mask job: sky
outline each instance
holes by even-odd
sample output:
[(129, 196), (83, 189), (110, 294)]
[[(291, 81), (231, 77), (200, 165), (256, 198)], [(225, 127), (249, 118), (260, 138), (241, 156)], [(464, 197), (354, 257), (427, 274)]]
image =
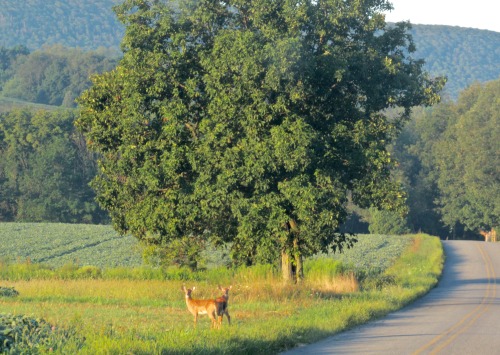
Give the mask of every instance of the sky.
[(395, 22), (407, 20), (414, 24), (433, 24), (477, 28), (500, 32), (500, 1), (496, 0), (388, 0), (393, 4), (394, 10), (386, 14), (386, 21), (391, 22)]

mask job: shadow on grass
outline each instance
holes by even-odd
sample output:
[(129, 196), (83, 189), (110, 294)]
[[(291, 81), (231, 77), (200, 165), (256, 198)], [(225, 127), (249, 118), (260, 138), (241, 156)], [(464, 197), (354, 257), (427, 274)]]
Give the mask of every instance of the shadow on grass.
[[(194, 346), (174, 349), (164, 348), (159, 353), (165, 355), (170, 354), (174, 355), (189, 354), (271, 354), (276, 354), (296, 347), (300, 345), (305, 345), (322, 339), (332, 335), (331, 333), (312, 327), (305, 330), (303, 329), (297, 332), (293, 332), (277, 340), (268, 341), (253, 339), (245, 339), (237, 337), (232, 337), (230, 342), (225, 343), (220, 347), (198, 347)], [(299, 342), (301, 338), (307, 338), (309, 342), (305, 343)]]

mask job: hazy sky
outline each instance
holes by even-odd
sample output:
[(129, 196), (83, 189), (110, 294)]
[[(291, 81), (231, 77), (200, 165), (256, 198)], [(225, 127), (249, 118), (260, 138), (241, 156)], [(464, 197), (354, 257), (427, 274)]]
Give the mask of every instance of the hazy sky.
[(394, 10), (386, 15), (386, 21), (393, 22), (408, 20), (414, 24), (431, 24), (446, 25), (484, 29), (500, 32), (500, 1), (496, 0), (388, 0), (393, 4)]

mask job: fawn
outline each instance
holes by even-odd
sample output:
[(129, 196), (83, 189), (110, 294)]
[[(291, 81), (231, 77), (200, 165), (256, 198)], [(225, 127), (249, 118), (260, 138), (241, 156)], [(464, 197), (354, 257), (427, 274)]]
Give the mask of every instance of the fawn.
[(223, 295), (215, 300), (216, 302), (217, 307), (216, 311), (218, 318), (218, 324), (219, 328), (222, 325), (223, 315), (226, 314), (228, 320), (229, 326), (230, 324), (230, 316), (228, 311), (228, 307), (229, 291), (232, 287), (233, 286), (226, 287), (228, 288), (222, 288), (220, 285), (218, 286), (219, 290), (223, 291)]
[(198, 315), (202, 315), (207, 314), (211, 321), (211, 328), (217, 327), (217, 322), (216, 318), (217, 310), (217, 305), (216, 300), (198, 300), (192, 299), (191, 294), (195, 287), (188, 289), (184, 286), (182, 288), (185, 294), (186, 304), (189, 311), (194, 317), (194, 326), (196, 329)]

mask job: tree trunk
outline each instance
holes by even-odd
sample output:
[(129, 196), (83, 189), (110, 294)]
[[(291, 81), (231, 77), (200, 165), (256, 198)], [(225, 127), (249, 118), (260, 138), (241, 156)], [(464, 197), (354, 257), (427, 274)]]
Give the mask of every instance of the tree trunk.
[(294, 254), (295, 274), (295, 283), (299, 283), (303, 280), (304, 276), (303, 271), (303, 263), (302, 256), (300, 252), (298, 243), (298, 239), (294, 239), (293, 246), (294, 244)]
[(291, 259), (289, 255), (285, 249), (283, 249), (281, 255), (281, 260), (282, 276), (284, 281), (287, 282), (291, 282), (293, 278), (292, 265)]
[(296, 265), (295, 274), (295, 281), (296, 283), (300, 283), (303, 279), (304, 277), (303, 270), (303, 266), (302, 257), (300, 254), (296, 254), (295, 257), (295, 267)]

